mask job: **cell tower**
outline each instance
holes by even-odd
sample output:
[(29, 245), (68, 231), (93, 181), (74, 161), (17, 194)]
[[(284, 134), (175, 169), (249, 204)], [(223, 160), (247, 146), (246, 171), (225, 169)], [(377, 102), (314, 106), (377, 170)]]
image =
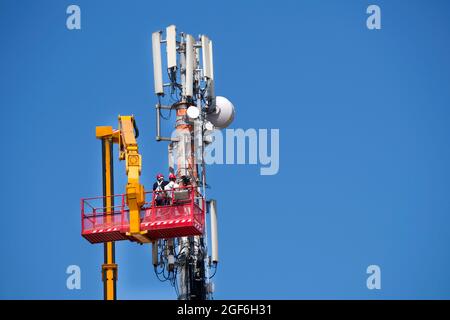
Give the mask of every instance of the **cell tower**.
[[(221, 129), (226, 127), (234, 120), (234, 107), (225, 97), (215, 96), (214, 83), (213, 52), (212, 41), (205, 35), (201, 35), (196, 39), (191, 35), (182, 32), (178, 34), (175, 25), (166, 28), (165, 39), (162, 39), (163, 31), (153, 32), (152, 38), (154, 81), (154, 91), (158, 98), (158, 102), (156, 106), (156, 141), (169, 141), (168, 151), (169, 157), (169, 170), (175, 174), (179, 180), (187, 180), (206, 200), (206, 174), (204, 157), (204, 151), (207, 144), (211, 142), (210, 135), (214, 129)], [(213, 290), (213, 285), (209, 281), (209, 269), (212, 265), (217, 269), (218, 257), (217, 222), (216, 215), (216, 200), (207, 201), (211, 218), (211, 231), (212, 255), (208, 258), (207, 235), (207, 227), (203, 235), (199, 236), (184, 237), (176, 239), (178, 250), (178, 254), (174, 257), (175, 240), (164, 240), (159, 243), (163, 265), (177, 265), (176, 279), (178, 273), (178, 299), (209, 299)], [(161, 125), (162, 113), (163, 109), (176, 111), (176, 121), (174, 133), (169, 137), (161, 137)], [(166, 45), (167, 63), (167, 83), (163, 79), (163, 68), (161, 52), (161, 44)], [(164, 98), (170, 102), (163, 104)]]
[[(172, 25), (166, 28), (165, 39), (161, 39), (164, 32), (159, 31), (152, 34), (154, 77), (154, 91), (158, 98), (156, 106), (156, 141), (168, 141), (168, 167), (172, 177), (172, 184), (148, 192), (140, 182), (142, 158), (139, 152), (137, 140), (139, 132), (134, 116), (119, 116), (118, 130), (108, 126), (96, 126), (96, 137), (102, 141), (103, 196), (81, 199), (81, 214), (82, 236), (93, 244), (104, 243), (104, 263), (102, 267), (102, 278), (104, 285), (104, 299), (114, 301), (117, 297), (116, 285), (118, 270), (115, 254), (115, 242), (125, 240), (143, 244), (152, 244), (152, 261), (155, 274), (162, 281), (169, 281), (175, 288), (179, 300), (203, 300), (212, 298), (213, 288), (211, 280), (217, 269), (218, 257), (218, 246), (216, 200), (208, 200), (206, 194), (206, 173), (204, 157), (205, 147), (212, 142), (211, 134), (215, 130), (227, 127), (234, 120), (234, 105), (224, 97), (215, 96), (212, 47), (212, 41), (204, 34), (197, 38), (185, 33), (177, 34), (176, 27)], [(124, 194), (114, 194), (113, 151), (114, 144), (119, 145), (119, 160), (124, 160), (128, 180)], [(170, 113), (175, 110), (176, 116), (173, 134), (168, 137), (161, 136), (161, 119), (170, 120), (170, 116), (164, 118), (162, 110)], [(211, 256), (208, 255), (208, 231), (205, 214), (210, 213)], [(163, 77), (162, 44), (166, 47), (167, 76)], [(214, 274), (209, 273), (214, 268)]]

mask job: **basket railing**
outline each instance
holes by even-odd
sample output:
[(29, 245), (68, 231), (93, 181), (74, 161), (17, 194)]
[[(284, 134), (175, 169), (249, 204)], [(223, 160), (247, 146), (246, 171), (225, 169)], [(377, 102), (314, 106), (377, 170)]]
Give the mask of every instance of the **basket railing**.
[[(194, 187), (178, 187), (170, 190), (158, 191), (150, 191), (146, 192), (147, 199), (150, 198), (150, 201), (145, 202), (142, 208), (141, 215), (141, 220), (157, 221), (171, 218), (177, 216), (191, 217), (204, 225), (205, 200), (199, 192)], [(120, 226), (122, 229), (128, 227), (129, 221), (129, 209), (126, 203), (126, 194), (120, 194), (116, 195), (94, 197), (81, 199), (81, 209), (82, 231), (100, 228), (105, 228), (113, 226)], [(106, 207), (107, 198), (111, 198), (113, 205)], [(159, 202), (158, 199), (164, 199)]]

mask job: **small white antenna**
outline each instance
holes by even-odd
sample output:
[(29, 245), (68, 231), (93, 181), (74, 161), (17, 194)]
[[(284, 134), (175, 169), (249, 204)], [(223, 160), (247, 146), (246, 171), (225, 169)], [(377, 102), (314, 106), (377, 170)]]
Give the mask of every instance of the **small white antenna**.
[(211, 112), (215, 110), (215, 102), (214, 81), (213, 62), (213, 58), (212, 41), (206, 36), (202, 35), (201, 39), (202, 45), (202, 55), (204, 75), (206, 79), (207, 87), (207, 94), (206, 92), (208, 103), (208, 109), (209, 107)]
[(213, 44), (212, 40), (209, 41), (208, 50), (210, 66), (210, 79), (213, 80), (214, 80), (214, 72), (213, 55)]
[(161, 49), (161, 32), (160, 31), (152, 33), (152, 48), (153, 60), (154, 82), (154, 88), (155, 94), (160, 95), (164, 95), (163, 86), (162, 72)]
[(195, 64), (194, 57), (194, 39), (191, 35), (187, 34), (186, 37), (186, 67), (185, 90), (185, 94), (188, 98), (193, 96), (193, 87), (194, 65)]
[(211, 60), (211, 54), (212, 50), (210, 50), (210, 41), (208, 37), (204, 35), (203, 34), (201, 38), (202, 48), (202, 55), (203, 65), (204, 77), (209, 78), (207, 79), (212, 79), (212, 78), (211, 69), (212, 71), (211, 65), (212, 61)]
[(169, 69), (176, 68), (177, 66), (177, 56), (176, 45), (177, 47), (176, 38), (176, 26), (174, 25), (170, 25), (170, 26), (166, 28), (166, 44), (167, 60), (167, 64)]

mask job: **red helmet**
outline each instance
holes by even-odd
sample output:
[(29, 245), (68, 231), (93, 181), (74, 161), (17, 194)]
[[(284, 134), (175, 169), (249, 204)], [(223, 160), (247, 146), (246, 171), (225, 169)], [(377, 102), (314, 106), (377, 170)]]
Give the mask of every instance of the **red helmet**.
[(159, 180), (160, 178), (164, 178), (164, 175), (160, 173), (159, 172), (156, 176), (156, 179)]
[(175, 179), (174, 180), (176, 179), (176, 175), (172, 173), (170, 173), (169, 176), (169, 180)]

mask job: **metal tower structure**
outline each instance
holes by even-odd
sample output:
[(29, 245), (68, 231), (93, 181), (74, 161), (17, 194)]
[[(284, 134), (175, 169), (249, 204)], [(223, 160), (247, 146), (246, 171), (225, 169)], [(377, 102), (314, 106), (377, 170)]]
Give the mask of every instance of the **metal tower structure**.
[[(212, 42), (206, 35), (201, 35), (196, 39), (191, 35), (182, 32), (178, 34), (175, 26), (171, 25), (165, 29), (165, 39), (162, 39), (163, 31), (153, 32), (152, 39), (154, 78), (154, 91), (158, 98), (158, 102), (156, 106), (156, 141), (169, 141), (168, 151), (169, 157), (169, 170), (175, 174), (180, 181), (188, 181), (206, 200), (206, 171), (204, 157), (205, 146), (212, 141), (209, 137), (213, 130), (227, 127), (234, 119), (234, 106), (225, 98), (215, 96)], [(160, 260), (161, 265), (177, 266), (173, 280), (174, 286), (178, 286), (178, 298), (183, 300), (210, 299), (213, 291), (213, 286), (210, 282), (209, 267), (217, 268), (218, 258), (216, 204), (215, 200), (207, 201), (211, 218), (211, 231), (212, 255), (208, 258), (208, 236), (206, 227), (204, 235), (199, 236), (176, 238), (176, 246), (173, 240), (160, 244), (161, 249)], [(163, 116), (161, 110), (176, 111), (175, 130), (170, 137), (162, 137), (161, 132), (161, 119), (171, 120)], [(166, 44), (167, 64), (167, 82), (163, 81), (163, 73), (161, 49), (162, 44)], [(165, 99), (166, 103), (161, 102)]]

